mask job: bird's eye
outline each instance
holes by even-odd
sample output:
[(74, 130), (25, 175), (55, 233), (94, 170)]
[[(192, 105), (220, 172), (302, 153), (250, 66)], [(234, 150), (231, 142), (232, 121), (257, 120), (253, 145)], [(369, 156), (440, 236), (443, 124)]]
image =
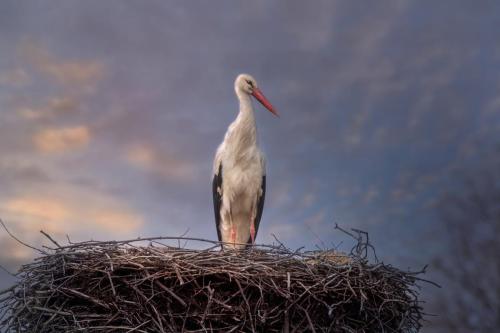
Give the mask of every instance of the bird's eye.
[(252, 88), (253, 86), (253, 85), (252, 81), (248, 80), (245, 81), (248, 83)]

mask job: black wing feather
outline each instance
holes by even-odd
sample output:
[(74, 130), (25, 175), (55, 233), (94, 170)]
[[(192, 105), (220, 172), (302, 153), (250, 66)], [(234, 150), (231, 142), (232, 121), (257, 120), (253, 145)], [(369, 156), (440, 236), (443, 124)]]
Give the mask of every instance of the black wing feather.
[(220, 211), (222, 202), (222, 198), (221, 194), (222, 190), (222, 162), (219, 167), (218, 174), (215, 174), (213, 180), (212, 185), (213, 195), (213, 199), (215, 218), (216, 228), (219, 242), (223, 240), (222, 239), (220, 228)]
[[(262, 193), (257, 202), (257, 210), (255, 219), (254, 223), (255, 227), (255, 238), (257, 235), (258, 231), (263, 211), (265, 198), (266, 186), (266, 177), (265, 174), (262, 178), (261, 187), (261, 193)], [(251, 238), (249, 238), (248, 243), (251, 244)]]

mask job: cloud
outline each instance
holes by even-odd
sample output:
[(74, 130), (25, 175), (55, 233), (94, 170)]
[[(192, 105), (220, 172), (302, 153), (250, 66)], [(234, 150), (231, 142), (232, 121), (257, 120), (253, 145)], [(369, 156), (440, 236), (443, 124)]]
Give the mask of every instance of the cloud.
[(390, 193), (392, 200), (396, 203), (401, 203), (406, 201), (407, 202), (412, 200), (416, 197), (415, 193), (404, 188), (395, 187)]
[[(17, 184), (18, 185), (22, 184), (45, 183), (51, 180), (45, 171), (38, 166), (22, 159), (22, 160), (10, 158), (8, 159), (4, 158), (0, 158), (0, 179), (3, 185), (7, 183)], [(5, 193), (5, 188), (2, 188), (3, 192)]]
[(16, 68), (0, 75), (0, 85), (5, 85), (17, 87), (21, 87), (27, 85), (32, 82), (31, 78), (25, 70), (21, 68)]
[(7, 199), (0, 207), (3, 216), (9, 221), (14, 221), (22, 225), (21, 229), (34, 231), (42, 229), (54, 235), (75, 234), (92, 231), (97, 232), (112, 232), (116, 234), (128, 234), (138, 229), (144, 222), (141, 216), (123, 204), (110, 197), (95, 193), (89, 193), (85, 195), (69, 192), (66, 197), (58, 196), (42, 196), (34, 194)]
[(313, 191), (305, 193), (306, 194), (302, 197), (301, 204), (301, 208), (307, 208), (312, 206), (315, 202), (317, 198), (317, 196), (316, 192), (311, 192)]
[(55, 112), (67, 112), (72, 111), (76, 109), (78, 105), (78, 102), (74, 99), (70, 97), (66, 96), (67, 97), (54, 97), (49, 99), (48, 103), (47, 108), (54, 111)]
[(263, 236), (263, 237), (268, 243), (274, 239), (271, 235), (275, 235), (280, 241), (290, 241), (296, 238), (300, 237), (302, 229), (300, 225), (289, 223), (280, 223), (276, 224), (273, 224), (268, 227)]
[[(64, 243), (65, 235), (69, 235), (72, 240), (79, 241), (94, 239), (102, 239), (135, 237), (145, 222), (141, 214), (125, 202), (113, 196), (94, 189), (83, 188), (54, 181), (50, 185), (44, 184), (40, 186), (18, 187), (13, 194), (2, 193), (0, 204), (0, 216), (12, 233), (27, 243), (39, 247), (48, 241), (39, 234), (39, 230), (43, 230)], [(36, 253), (12, 240), (6, 233), (0, 230), (0, 263), (12, 270), (34, 257)]]
[(17, 217), (31, 219), (35, 219), (43, 221), (47, 221), (62, 222), (70, 217), (71, 215), (69, 210), (63, 203), (56, 200), (45, 198), (16, 198), (8, 201), (3, 205), (3, 209), (9, 213)]
[(46, 114), (43, 110), (30, 107), (18, 107), (16, 111), (18, 115), (25, 119), (32, 120), (36, 120), (41, 118), (45, 118)]
[(89, 129), (85, 126), (76, 126), (78, 127), (56, 128), (42, 130), (35, 135), (33, 139), (35, 145), (38, 150), (45, 153), (59, 153), (87, 146), (90, 140), (90, 134)]
[(34, 255), (34, 251), (31, 249), (21, 244), (8, 236), (2, 236), (0, 239), (0, 264), (5, 268), (11, 272), (14, 272), (21, 264), (25, 263), (31, 259)]
[(317, 228), (321, 226), (325, 221), (326, 215), (326, 210), (324, 209), (320, 211), (309, 217), (305, 220), (305, 224), (310, 227)]
[(126, 230), (135, 230), (143, 224), (143, 220), (137, 215), (133, 213), (124, 211), (110, 210), (97, 210), (89, 213), (88, 219), (97, 225), (108, 231), (114, 231), (118, 230), (122, 228)]
[(161, 178), (169, 180), (191, 180), (194, 176), (194, 169), (193, 165), (174, 156), (163, 151), (161, 151), (150, 145), (140, 144), (129, 146), (126, 153), (126, 160), (132, 165), (160, 176)]
[(37, 71), (56, 81), (60, 84), (66, 86), (71, 85), (83, 87), (92, 88), (94, 84), (102, 78), (104, 73), (104, 67), (102, 63), (91, 60), (69, 60), (61, 59), (53, 55), (44, 47), (31, 41), (25, 41), (21, 43), (20, 50), (21, 53)]
[(299, 2), (291, 2), (287, 5), (291, 7), (287, 10), (287, 19), (291, 22), (287, 25), (287, 29), (296, 38), (300, 49), (308, 52), (322, 48), (328, 45), (334, 35), (335, 13), (338, 11), (339, 3), (335, 1), (321, 2), (323, 9), (319, 12), (315, 6), (304, 6)]
[(364, 192), (362, 195), (362, 200), (364, 204), (370, 204), (372, 203), (379, 198), (380, 194), (380, 190), (374, 185), (370, 185)]
[(292, 198), (291, 193), (291, 187), (289, 183), (283, 181), (281, 182), (276, 182), (276, 183), (272, 191), (268, 194), (266, 192), (266, 200), (273, 206), (277, 208), (281, 208), (289, 203)]
[(497, 93), (497, 94), (493, 99), (489, 101), (483, 112), (484, 114), (489, 115), (497, 113), (497, 114), (500, 113), (500, 93)]
[(338, 198), (345, 199), (352, 199), (352, 197), (359, 195), (359, 194), (361, 190), (359, 185), (346, 181), (344, 181), (337, 185), (336, 189), (335, 190), (335, 194)]
[[(69, 235), (71, 239), (88, 240), (82, 238), (82, 234), (88, 235), (94, 239), (111, 239), (110, 235), (121, 237), (130, 235), (141, 227), (144, 221), (141, 216), (124, 207), (119, 210), (115, 208), (95, 207), (80, 207), (75, 203), (67, 203), (55, 199), (37, 198), (15, 198), (0, 206), (0, 212), (5, 217), (4, 221), (11, 232), (25, 242), (38, 248), (46, 241), (37, 231), (42, 230), (50, 234), (54, 239), (65, 239), (65, 235)], [(17, 269), (20, 265), (29, 261), (37, 254), (34, 250), (21, 244), (6, 234), (2, 229), (0, 233), (0, 264), (12, 272)]]
[(29, 120), (33, 120), (50, 119), (67, 114), (73, 113), (78, 109), (80, 105), (79, 101), (73, 97), (67, 96), (62, 97), (55, 97), (49, 98), (46, 104), (40, 107), (29, 107), (23, 106), (16, 109), (17, 114), (23, 118)]

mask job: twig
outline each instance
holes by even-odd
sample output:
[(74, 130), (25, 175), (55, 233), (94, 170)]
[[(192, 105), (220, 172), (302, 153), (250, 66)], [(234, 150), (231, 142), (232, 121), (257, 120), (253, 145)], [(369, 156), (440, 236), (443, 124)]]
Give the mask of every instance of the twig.
[(59, 248), (61, 247), (51, 236), (42, 230), (40, 230), (40, 234), (41, 233), (46, 237), (54, 244)]
[(2, 219), (0, 219), (0, 223), (9, 236), (21, 244), (25, 246), (41, 253), (47, 255), (48, 253), (44, 251), (26, 243), (22, 241), (12, 234), (9, 230), (4, 223)]

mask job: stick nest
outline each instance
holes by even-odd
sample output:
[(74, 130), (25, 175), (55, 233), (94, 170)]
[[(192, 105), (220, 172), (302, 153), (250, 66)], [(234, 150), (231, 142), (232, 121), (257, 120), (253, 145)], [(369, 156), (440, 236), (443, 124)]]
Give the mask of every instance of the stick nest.
[[(43, 255), (21, 268), (17, 274), (18, 280), (14, 286), (0, 293), (0, 327), (13, 332), (415, 332), (421, 328), (422, 314), (418, 299), (419, 272), (406, 272), (382, 263), (370, 263), (366, 255), (370, 245), (359, 241), (349, 256), (332, 251), (292, 251), (282, 246), (256, 246), (243, 251), (220, 251), (216, 242), (197, 240), (206, 243), (205, 249), (198, 250), (166, 245), (159, 242), (173, 237), (152, 238), (147, 245), (138, 245), (137, 240), (125, 241), (72, 243), (43, 250)], [(178, 238), (179, 243), (187, 238)]]

